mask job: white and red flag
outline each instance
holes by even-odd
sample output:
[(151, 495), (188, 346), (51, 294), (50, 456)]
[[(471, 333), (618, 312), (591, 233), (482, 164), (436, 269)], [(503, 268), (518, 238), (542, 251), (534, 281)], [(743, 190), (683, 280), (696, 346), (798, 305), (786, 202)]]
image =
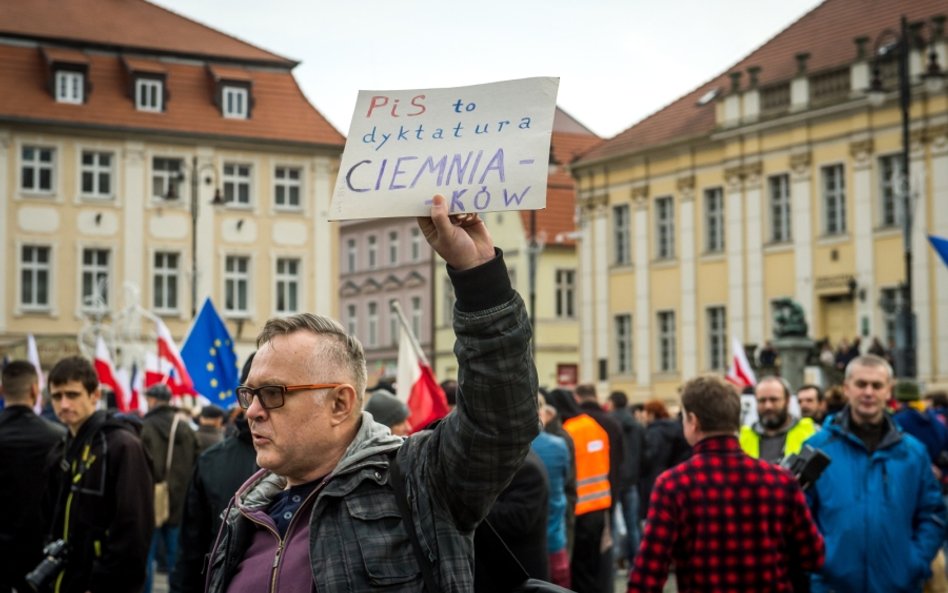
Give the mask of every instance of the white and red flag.
[(397, 397), (406, 403), (410, 411), (409, 420), (413, 432), (423, 429), (430, 423), (447, 415), (449, 410), (445, 394), (436, 380), (433, 371), (406, 322), (396, 300), (392, 302), (392, 308), (399, 320), (401, 326), (398, 357), (398, 366), (396, 383)]
[(129, 409), (129, 403), (124, 385), (120, 382), (112, 362), (110, 353), (103, 338), (100, 334), (96, 339), (96, 351), (94, 361), (94, 365), (100, 383), (106, 385), (111, 388), (115, 395), (116, 405), (121, 412), (127, 412)]
[(182, 393), (194, 393), (193, 383), (180, 353), (168, 328), (160, 318), (156, 319), (157, 333), (158, 355), (160, 359), (169, 363), (175, 372), (175, 383), (179, 391), (172, 389), (173, 393), (177, 394)]
[(753, 387), (757, 381), (753, 370), (747, 358), (743, 346), (737, 338), (732, 339), (732, 365), (729, 369), (725, 378), (733, 384), (742, 389), (749, 386)]
[(32, 333), (27, 335), (27, 359), (34, 367), (38, 376), (39, 394), (34, 406), (34, 410), (36, 414), (41, 414), (43, 406), (43, 395), (45, 384), (45, 378), (41, 366), (35, 339)]

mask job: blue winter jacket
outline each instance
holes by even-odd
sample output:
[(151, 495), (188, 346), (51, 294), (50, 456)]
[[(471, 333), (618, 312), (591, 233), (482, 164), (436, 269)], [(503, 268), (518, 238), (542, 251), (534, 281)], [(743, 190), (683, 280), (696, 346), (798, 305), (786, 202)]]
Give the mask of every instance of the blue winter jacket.
[(825, 421), (823, 429), (805, 442), (831, 456), (831, 463), (819, 479), (808, 489), (807, 496), (814, 517), (825, 540), (826, 552), (824, 569), (812, 577), (812, 593), (834, 592), (881, 593), (922, 592), (923, 582), (931, 576), (930, 565), (945, 537), (945, 507), (924, 446), (913, 437), (902, 432), (889, 415), (884, 418), (888, 428), (877, 448), (871, 455), (862, 441), (851, 432), (849, 409)]

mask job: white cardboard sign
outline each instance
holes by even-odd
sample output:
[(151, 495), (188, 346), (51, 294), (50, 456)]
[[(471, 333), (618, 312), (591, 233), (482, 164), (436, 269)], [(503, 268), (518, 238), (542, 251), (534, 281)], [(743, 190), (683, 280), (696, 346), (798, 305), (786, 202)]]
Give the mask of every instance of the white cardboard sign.
[(363, 91), (359, 93), (330, 208), (329, 220), (415, 216), (428, 215), (432, 197), (437, 193), (446, 197), (451, 213), (541, 209), (545, 207), (550, 144), (559, 78), (530, 78), (457, 88), (387, 91)]

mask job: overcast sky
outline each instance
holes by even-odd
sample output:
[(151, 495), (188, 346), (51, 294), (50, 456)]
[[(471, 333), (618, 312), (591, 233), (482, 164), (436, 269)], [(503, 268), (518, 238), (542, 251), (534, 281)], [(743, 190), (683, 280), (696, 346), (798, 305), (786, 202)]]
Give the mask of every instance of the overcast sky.
[(562, 0), (482, 0), (468, 4), (446, 0), (267, 0), (151, 0), (155, 3), (272, 52), (302, 62), (293, 72), (307, 97), (343, 134), (347, 134), (358, 91), (449, 87), (536, 76), (559, 76), (558, 105), (600, 136), (611, 137), (728, 68), (821, 2), (817, 0)]

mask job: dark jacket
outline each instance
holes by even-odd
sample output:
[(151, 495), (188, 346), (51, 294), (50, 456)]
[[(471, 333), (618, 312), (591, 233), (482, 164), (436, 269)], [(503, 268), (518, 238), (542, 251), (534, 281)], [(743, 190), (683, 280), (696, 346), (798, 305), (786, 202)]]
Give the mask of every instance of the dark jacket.
[(46, 460), (51, 450), (65, 437), (66, 430), (64, 426), (50, 422), (36, 415), (30, 407), (25, 405), (13, 405), (0, 411), (0, 560), (0, 592), (9, 591), (11, 585), (22, 591), (27, 591), (27, 585), (20, 580), (41, 561), (43, 541), (46, 530), (41, 527), (42, 515), (41, 502), (48, 479)]
[(236, 421), (237, 433), (208, 449), (198, 457), (188, 489), (181, 527), (177, 560), (169, 582), (171, 593), (201, 593), (204, 589), (204, 575), (207, 558), (220, 527), (222, 514), (241, 485), (257, 470), (256, 457), (248, 424), (243, 418)]
[(98, 411), (82, 425), (74, 438), (69, 435), (50, 453), (50, 484), (47, 490), (48, 502), (44, 510), (52, 519), (51, 538), (63, 537), (69, 545), (69, 557), (58, 593), (138, 593), (144, 584), (146, 559), (154, 526), (153, 480), (147, 455), (132, 424)]
[(549, 564), (546, 538), (549, 494), (548, 479), (543, 462), (535, 452), (530, 451), (509, 485), (501, 492), (487, 517), (497, 534), (493, 533), (485, 522), (479, 525), (474, 535), (475, 551), (474, 591), (491, 593), (507, 590), (523, 581), (522, 572), (516, 565), (509, 562), (509, 555), (504, 552), (496, 536), (500, 537), (529, 576), (549, 581)]
[(211, 426), (200, 425), (195, 432), (198, 445), (198, 455), (213, 446), (221, 442), (224, 438), (224, 432), (222, 428)]
[(646, 441), (646, 448), (643, 479), (639, 482), (640, 494), (640, 517), (644, 519), (647, 514), (651, 492), (656, 479), (666, 470), (689, 458), (691, 453), (691, 448), (685, 439), (681, 422), (678, 418), (656, 419), (648, 424), (645, 435)]
[(620, 483), (619, 487), (620, 493), (638, 485), (642, 475), (643, 463), (646, 445), (645, 436), (645, 427), (636, 420), (628, 407), (613, 410), (612, 416), (621, 426), (623, 434), (623, 445), (624, 459), (620, 469)]
[[(530, 349), (530, 325), (522, 299), (512, 291), (504, 262), (499, 257), (477, 268), (460, 272), (448, 269), (458, 300), (453, 314), (459, 373), (458, 407), (435, 428), (401, 440), (363, 412), (359, 432), (334, 470), (317, 488), (308, 523), (309, 572), (284, 573), (285, 565), (277, 564), (275, 577), (321, 593), (373, 591), (385, 586), (389, 591), (420, 592), (424, 586), (418, 563), (389, 483), (389, 465), (394, 455), (404, 479), (411, 514), (423, 551), (431, 560), (440, 592), (468, 592), (473, 588), (473, 531), (519, 467), (539, 429), (536, 400), (537, 380)], [(257, 529), (247, 516), (268, 507), (274, 495), (285, 487), (285, 479), (262, 469), (241, 488), (236, 503), (229, 508), (209, 562), (208, 593), (225, 592), (242, 562), (256, 551), (248, 547)]]
[(166, 459), (170, 434), (176, 409), (168, 405), (162, 405), (151, 410), (145, 415), (142, 433), (142, 442), (151, 459), (153, 471), (156, 481), (167, 481), (168, 485), (170, 513), (166, 525), (176, 526), (181, 524), (187, 489), (198, 453), (198, 444), (194, 431), (184, 417), (179, 420), (175, 434), (175, 444), (172, 452), (171, 469), (170, 475), (166, 475)]

